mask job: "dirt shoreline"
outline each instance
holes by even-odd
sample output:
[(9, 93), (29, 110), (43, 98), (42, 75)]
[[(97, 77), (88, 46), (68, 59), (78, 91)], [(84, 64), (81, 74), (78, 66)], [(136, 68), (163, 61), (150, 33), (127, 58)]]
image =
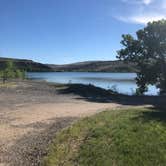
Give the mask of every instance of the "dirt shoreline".
[(44, 82), (34, 81), (28, 81), (10, 82), (6, 84), (8, 86), (0, 86), (0, 166), (37, 166), (41, 165), (41, 159), (47, 152), (48, 145), (56, 133), (82, 117), (90, 116), (103, 110), (109, 108), (113, 109), (119, 107), (123, 107), (119, 104), (108, 102), (97, 102), (87, 101), (83, 99), (78, 95), (72, 94), (60, 94), (59, 91), (64, 89), (66, 85), (53, 84)]

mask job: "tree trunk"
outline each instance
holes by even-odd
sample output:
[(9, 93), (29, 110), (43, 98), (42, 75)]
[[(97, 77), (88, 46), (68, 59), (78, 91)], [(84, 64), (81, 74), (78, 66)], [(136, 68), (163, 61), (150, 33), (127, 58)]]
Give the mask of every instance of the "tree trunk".
[(162, 55), (161, 58), (161, 70), (162, 74), (161, 83), (161, 92), (162, 94), (166, 94), (166, 59), (164, 55)]
[(5, 84), (6, 79), (3, 77), (3, 84)]

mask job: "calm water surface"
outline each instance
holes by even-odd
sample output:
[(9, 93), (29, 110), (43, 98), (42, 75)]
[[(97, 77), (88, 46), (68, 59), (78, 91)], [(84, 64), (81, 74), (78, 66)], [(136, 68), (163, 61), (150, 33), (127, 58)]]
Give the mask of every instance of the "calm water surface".
[[(28, 77), (32, 79), (43, 80), (45, 80), (49, 82), (64, 83), (75, 83), (90, 84), (107, 89), (116, 89), (118, 92), (126, 94), (133, 94), (135, 91), (137, 87), (135, 80), (136, 74), (134, 73), (114, 73), (88, 72), (31, 72), (27, 73)], [(152, 95), (156, 95), (158, 91), (154, 86), (149, 86), (149, 91), (146, 93)]]

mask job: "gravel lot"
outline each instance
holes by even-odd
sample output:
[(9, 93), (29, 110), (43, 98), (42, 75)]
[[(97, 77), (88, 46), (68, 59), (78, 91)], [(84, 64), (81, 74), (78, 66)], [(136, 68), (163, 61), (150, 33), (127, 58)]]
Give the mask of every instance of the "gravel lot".
[(49, 143), (51, 143), (52, 139), (58, 131), (68, 126), (80, 118), (92, 115), (98, 112), (108, 108), (115, 108), (120, 107), (120, 105), (111, 103), (105, 103), (89, 102), (82, 99), (78, 96), (71, 94), (59, 94), (58, 90), (66, 87), (63, 85), (55, 85), (44, 82), (30, 81), (22, 81), (16, 82), (12, 81), (4, 85), (0, 84), (0, 166), (37, 166), (41, 165), (41, 160), (43, 156), (47, 154), (47, 150)]

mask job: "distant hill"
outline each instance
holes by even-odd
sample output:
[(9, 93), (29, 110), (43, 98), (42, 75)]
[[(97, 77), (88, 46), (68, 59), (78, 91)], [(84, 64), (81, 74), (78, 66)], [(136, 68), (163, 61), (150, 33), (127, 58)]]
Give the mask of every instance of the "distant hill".
[(53, 71), (53, 69), (48, 66), (44, 64), (35, 62), (31, 60), (21, 59), (17, 59), (5, 58), (1, 58), (0, 56), (0, 70), (4, 69), (6, 61), (12, 60), (17, 68), (31, 72), (29, 71)]
[(50, 67), (55, 71), (60, 71), (58, 72), (67, 71), (84, 72), (136, 72), (137, 70), (136, 65), (130, 63), (126, 63), (116, 60), (118, 61), (89, 61), (76, 63), (63, 65), (54, 65), (46, 64)]
[(66, 72), (136, 72), (137, 70), (136, 65), (129, 63), (125, 63), (121, 61), (91, 61), (81, 62), (69, 64), (62, 65), (48, 64), (44, 64), (25, 59), (20, 59), (2, 58), (0, 56), (0, 70), (2, 70), (5, 66), (5, 62), (9, 60), (13, 60), (14, 64), (18, 67), (17, 68), (25, 70), (31, 72), (43, 72), (49, 71)]

